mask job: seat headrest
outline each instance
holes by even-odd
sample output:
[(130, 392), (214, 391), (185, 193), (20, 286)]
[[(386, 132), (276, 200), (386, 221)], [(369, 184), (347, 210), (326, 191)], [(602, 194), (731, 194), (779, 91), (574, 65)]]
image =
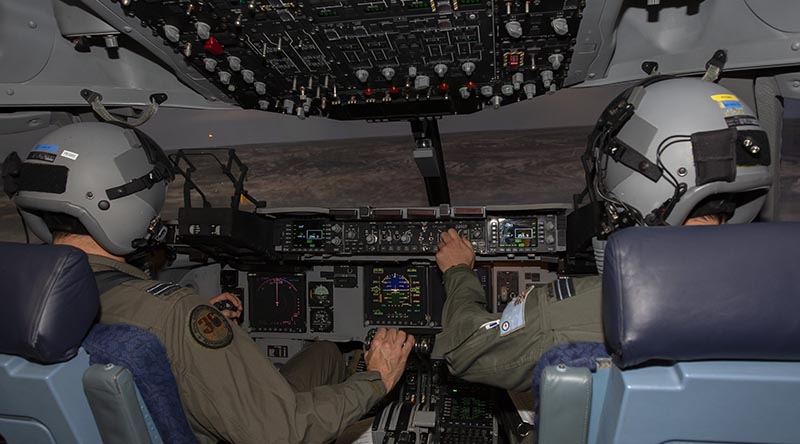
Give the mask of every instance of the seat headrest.
[(96, 283), (85, 253), (73, 247), (46, 245), (30, 245), (11, 243), (0, 243), (0, 275), (3, 279), (2, 296), (3, 307), (0, 311), (0, 353), (18, 355), (33, 361), (47, 364), (67, 360), (73, 357), (97, 316), (99, 309), (99, 298)]
[(764, 360), (800, 360), (800, 227), (800, 223), (756, 223), (739, 225), (683, 227), (628, 228), (613, 235), (606, 246), (603, 281), (603, 318), (607, 344), (617, 364), (624, 368), (652, 360), (674, 361), (720, 359)]

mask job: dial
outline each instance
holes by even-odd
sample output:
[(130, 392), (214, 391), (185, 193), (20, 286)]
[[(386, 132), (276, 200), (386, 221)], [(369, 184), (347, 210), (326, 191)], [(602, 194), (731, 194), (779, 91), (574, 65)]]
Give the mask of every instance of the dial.
[(333, 312), (329, 309), (325, 308), (312, 308), (310, 314), (310, 326), (312, 332), (332, 332), (334, 324)]
[(333, 285), (329, 282), (309, 282), (309, 305), (313, 307), (329, 307), (333, 305)]

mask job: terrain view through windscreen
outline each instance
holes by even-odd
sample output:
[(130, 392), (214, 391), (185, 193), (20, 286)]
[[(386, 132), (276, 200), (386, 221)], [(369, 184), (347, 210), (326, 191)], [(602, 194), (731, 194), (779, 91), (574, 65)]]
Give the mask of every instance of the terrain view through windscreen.
[[(269, 207), (426, 206), (427, 200), (423, 182), (413, 158), (413, 139), (409, 136), (234, 147), (242, 161), (250, 167), (246, 188), (256, 199), (265, 200)], [(579, 160), (591, 127), (566, 128), (449, 134), (443, 135), (444, 154), (451, 196), (453, 205), (505, 205), (568, 202), (583, 188), (583, 171)], [(800, 120), (786, 120), (784, 127), (780, 214), (780, 220), (800, 220)], [(198, 170), (192, 177), (214, 206), (229, 206), (232, 186), (212, 160), (192, 156)], [(0, 200), (0, 241), (25, 241), (19, 217), (8, 199), (3, 196)], [(183, 205), (182, 179), (171, 184), (162, 217), (167, 220), (176, 218), (178, 208)], [(217, 150), (217, 155), (224, 161), (226, 153)]]

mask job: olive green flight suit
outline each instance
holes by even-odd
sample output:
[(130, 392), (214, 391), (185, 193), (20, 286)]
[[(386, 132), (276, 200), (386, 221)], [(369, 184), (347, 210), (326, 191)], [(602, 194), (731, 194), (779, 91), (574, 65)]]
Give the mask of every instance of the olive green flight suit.
[(436, 336), (433, 355), (444, 357), (452, 374), (469, 381), (483, 383), (515, 391), (522, 391), (530, 389), (534, 368), (541, 355), (555, 345), (573, 342), (603, 342), (601, 314), (601, 299), (602, 279), (597, 276), (569, 280), (570, 288), (561, 295), (553, 284), (535, 288), (526, 299), (524, 308), (525, 322), (524, 326), (504, 336), (500, 335), (499, 321), (501, 314), (487, 313), (485, 292), (474, 272), (466, 264), (449, 268), (444, 274), (444, 285), (447, 298), (443, 310), (443, 332)]
[(362, 372), (346, 378), (344, 361), (333, 343), (324, 343), (307, 348), (278, 371), (244, 330), (229, 323), (201, 297), (191, 290), (150, 280), (139, 270), (129, 265), (91, 254), (89, 260), (94, 271), (118, 270), (140, 279), (127, 281), (101, 295), (101, 323), (123, 323), (141, 327), (155, 334), (165, 347), (190, 425), (203, 444), (224, 440), (233, 444), (264, 443), (320, 443), (333, 439), (350, 424), (355, 422), (386, 394), (379, 372)]

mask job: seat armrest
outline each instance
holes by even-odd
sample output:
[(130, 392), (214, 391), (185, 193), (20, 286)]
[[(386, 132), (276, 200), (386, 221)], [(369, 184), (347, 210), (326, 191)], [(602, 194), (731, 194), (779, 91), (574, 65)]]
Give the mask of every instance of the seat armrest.
[(151, 439), (151, 432), (148, 428), (141, 409), (132, 375), (126, 368), (109, 364), (105, 365), (93, 364), (83, 374), (83, 388), (94, 416), (103, 442), (126, 444), (151, 443), (156, 444)]
[(548, 366), (543, 370), (540, 397), (539, 438), (539, 444), (586, 444), (588, 437), (589, 419), (592, 396), (592, 376), (589, 368), (568, 367), (564, 365)]

